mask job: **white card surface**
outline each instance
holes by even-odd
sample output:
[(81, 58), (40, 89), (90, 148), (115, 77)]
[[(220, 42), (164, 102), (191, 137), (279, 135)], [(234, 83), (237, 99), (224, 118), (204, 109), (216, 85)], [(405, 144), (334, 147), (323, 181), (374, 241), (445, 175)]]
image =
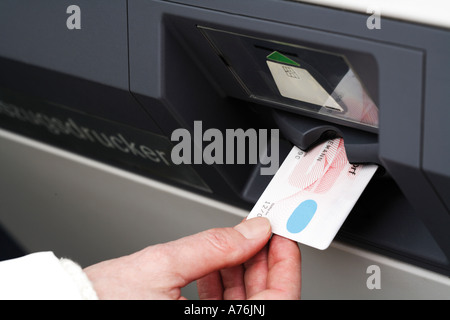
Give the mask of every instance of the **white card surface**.
[(336, 102), (314, 78), (307, 70), (299, 67), (287, 65), (270, 61), (266, 61), (274, 80), (281, 95), (288, 98), (306, 102), (334, 110), (343, 111), (342, 107)]
[(345, 151), (343, 139), (337, 138), (325, 142), (306, 152), (294, 146), (289, 154), (249, 214), (248, 218), (263, 216), (270, 220), (272, 227), (272, 232), (312, 247), (323, 250), (329, 246), (363, 191), (377, 170), (377, 165), (353, 165), (348, 162)]

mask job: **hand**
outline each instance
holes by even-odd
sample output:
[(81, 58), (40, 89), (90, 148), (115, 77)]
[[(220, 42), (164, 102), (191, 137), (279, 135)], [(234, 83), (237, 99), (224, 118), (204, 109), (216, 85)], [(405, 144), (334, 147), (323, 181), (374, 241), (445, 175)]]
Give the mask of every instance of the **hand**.
[(168, 243), (151, 246), (128, 256), (102, 262), (89, 267), (84, 270), (91, 281), (100, 299), (185, 299), (181, 295), (181, 288), (198, 279), (199, 298), (204, 299), (295, 299), (300, 298), (300, 252), (296, 243), (281, 237), (274, 235), (267, 246), (271, 233), (270, 224), (266, 218), (254, 218), (243, 222), (233, 228), (222, 228), (212, 229)]

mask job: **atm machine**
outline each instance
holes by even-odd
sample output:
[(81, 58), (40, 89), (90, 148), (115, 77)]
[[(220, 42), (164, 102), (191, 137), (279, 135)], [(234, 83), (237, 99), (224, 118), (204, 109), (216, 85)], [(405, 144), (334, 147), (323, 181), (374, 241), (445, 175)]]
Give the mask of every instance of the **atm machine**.
[[(343, 137), (349, 162), (356, 164), (377, 164), (379, 168), (328, 249), (322, 251), (302, 245), (302, 295), (303, 299), (450, 299), (450, 89), (450, 7), (446, 1), (433, 0), (425, 2), (393, 1), (189, 0), (123, 0), (29, 1), (5, 0), (0, 2), (0, 225), (27, 252), (50, 250), (86, 265), (130, 253), (152, 244), (168, 241), (212, 227), (233, 226), (246, 217), (273, 176), (258, 174), (264, 164), (247, 162), (242, 164), (173, 163), (171, 152), (176, 143), (170, 138), (176, 129), (183, 128), (192, 134), (192, 152), (205, 146), (202, 140), (194, 139), (195, 123), (201, 123), (203, 129), (278, 129), (280, 163), (295, 144), (303, 151), (330, 137)], [(195, 286), (185, 288), (187, 297), (196, 299)], [(369, 285), (376, 270), (379, 283), (376, 287)], [(300, 82), (294, 91), (290, 78)]]

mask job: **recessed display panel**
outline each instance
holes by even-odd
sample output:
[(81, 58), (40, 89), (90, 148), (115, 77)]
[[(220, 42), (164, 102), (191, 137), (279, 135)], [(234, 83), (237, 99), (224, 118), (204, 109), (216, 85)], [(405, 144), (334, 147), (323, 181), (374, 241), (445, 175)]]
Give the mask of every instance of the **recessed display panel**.
[(270, 103), (279, 107), (301, 113), (373, 132), (377, 132), (378, 126), (378, 108), (370, 96), (348, 60), (344, 55), (295, 44), (258, 38), (199, 26), (199, 28), (250, 98)]

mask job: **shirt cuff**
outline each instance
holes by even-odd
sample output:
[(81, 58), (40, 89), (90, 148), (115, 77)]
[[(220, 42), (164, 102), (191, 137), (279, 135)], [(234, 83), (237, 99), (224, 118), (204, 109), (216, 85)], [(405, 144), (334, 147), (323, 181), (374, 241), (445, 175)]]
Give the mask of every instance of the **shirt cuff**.
[(97, 299), (97, 296), (88, 278), (79, 265), (68, 259), (59, 259), (51, 252), (40, 252), (31, 254), (15, 259), (0, 262), (0, 299), (5, 300), (80, 300)]

